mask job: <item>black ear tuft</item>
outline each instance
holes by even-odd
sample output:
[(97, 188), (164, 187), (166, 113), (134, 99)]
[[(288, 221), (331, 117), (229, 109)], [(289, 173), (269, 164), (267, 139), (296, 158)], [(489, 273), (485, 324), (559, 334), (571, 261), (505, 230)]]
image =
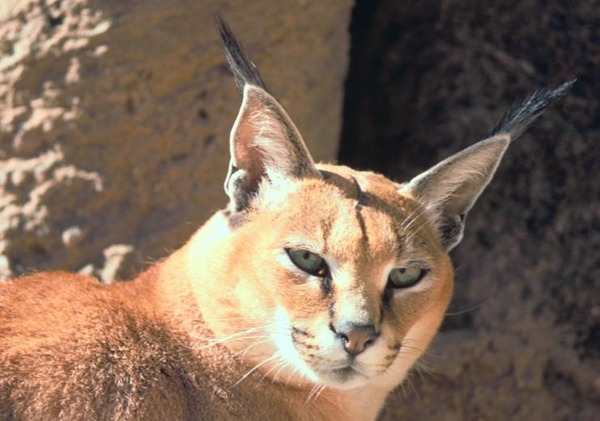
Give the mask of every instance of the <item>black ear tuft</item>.
[(233, 74), (238, 89), (243, 92), (244, 86), (248, 84), (256, 86), (268, 91), (265, 83), (256, 67), (248, 58), (244, 52), (240, 44), (227, 24), (218, 14), (215, 18), (217, 28), (220, 35), (223, 49), (230, 68)]
[(545, 88), (534, 92), (527, 97), (519, 106), (514, 107), (507, 112), (491, 131), (487, 137), (503, 134), (509, 134), (512, 141), (521, 135), (531, 124), (540, 115), (548, 108), (568, 94), (576, 82), (576, 79), (564, 83), (554, 90)]

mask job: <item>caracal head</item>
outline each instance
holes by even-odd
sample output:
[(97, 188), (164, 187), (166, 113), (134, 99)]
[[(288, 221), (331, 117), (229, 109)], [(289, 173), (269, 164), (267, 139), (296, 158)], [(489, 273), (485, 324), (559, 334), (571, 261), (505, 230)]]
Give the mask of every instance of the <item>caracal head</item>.
[(356, 171), (344, 166), (315, 164), (298, 130), (282, 106), (269, 93), (254, 66), (249, 62), (226, 26), (220, 27), (229, 63), (244, 99), (231, 132), (229, 169), (224, 188), (230, 200), (227, 209), (217, 216), (218, 238), (204, 229), (193, 239), (201, 252), (189, 258), (191, 278), (204, 278), (208, 281), (194, 286), (207, 322), (219, 338), (254, 368), (275, 381), (303, 383), (348, 389), (365, 386), (389, 389), (400, 383), (409, 369), (427, 347), (438, 328), (452, 294), (453, 273), (448, 253), (462, 238), (466, 215), (491, 179), (510, 141), (549, 105), (567, 92), (571, 84), (566, 84), (554, 91), (538, 91), (504, 119), (491, 136), (443, 161), (402, 185), (375, 173)]
[(243, 102), (231, 134), (231, 160), (225, 186), (230, 202), (223, 218), (227, 221), (227, 233), (219, 248), (219, 279), (214, 278), (210, 295), (202, 288), (198, 293), (213, 299), (208, 322), (221, 337), (235, 339), (228, 342), (253, 366), (278, 381), (300, 381), (347, 389), (375, 383), (388, 389), (398, 384), (425, 349), (438, 328), (452, 293), (453, 274), (447, 251), (460, 240), (465, 215), (491, 176), (508, 143), (508, 136), (499, 136), (484, 142), (454, 161), (450, 160), (404, 184), (398, 184), (378, 174), (356, 171), (343, 166), (315, 164), (294, 124), (278, 102), (261, 87), (246, 84), (243, 90)]

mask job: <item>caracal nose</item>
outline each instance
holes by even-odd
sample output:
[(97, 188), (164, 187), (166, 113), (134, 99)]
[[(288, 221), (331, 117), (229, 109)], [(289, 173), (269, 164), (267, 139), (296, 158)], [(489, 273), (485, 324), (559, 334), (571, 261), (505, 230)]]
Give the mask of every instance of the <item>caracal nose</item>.
[(336, 326), (331, 325), (331, 330), (341, 339), (346, 352), (353, 356), (358, 355), (375, 342), (379, 334), (373, 325), (363, 325), (352, 323), (345, 323), (336, 327)]

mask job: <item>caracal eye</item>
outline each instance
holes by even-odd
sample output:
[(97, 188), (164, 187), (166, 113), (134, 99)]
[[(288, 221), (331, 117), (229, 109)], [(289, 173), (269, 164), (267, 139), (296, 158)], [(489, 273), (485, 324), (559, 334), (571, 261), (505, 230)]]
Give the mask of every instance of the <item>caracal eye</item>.
[(314, 276), (323, 277), (327, 275), (328, 271), (327, 265), (324, 259), (320, 256), (307, 250), (301, 249), (286, 249), (286, 251), (291, 260), (298, 268), (307, 273)]
[(388, 277), (388, 286), (392, 288), (407, 288), (416, 285), (426, 274), (428, 270), (416, 267), (404, 267), (402, 268), (394, 268), (390, 273)]

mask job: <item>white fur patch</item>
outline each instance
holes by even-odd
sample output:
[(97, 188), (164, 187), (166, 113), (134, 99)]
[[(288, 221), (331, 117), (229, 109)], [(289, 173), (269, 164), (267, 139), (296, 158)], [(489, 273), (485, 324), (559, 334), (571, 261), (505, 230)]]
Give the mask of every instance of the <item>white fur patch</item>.
[(279, 306), (276, 311), (275, 316), (275, 329), (272, 331), (271, 336), (273, 341), (276, 345), (278, 354), (287, 362), (292, 365), (292, 371), (298, 373), (314, 383), (319, 383), (319, 378), (315, 373), (301, 357), (293, 343), (291, 334), (292, 330), (292, 326), (285, 310)]
[(260, 185), (257, 195), (253, 202), (254, 206), (258, 208), (278, 210), (285, 204), (289, 197), (297, 193), (299, 189), (299, 183), (283, 178), (278, 180), (277, 184), (273, 184), (267, 180), (263, 180)]

